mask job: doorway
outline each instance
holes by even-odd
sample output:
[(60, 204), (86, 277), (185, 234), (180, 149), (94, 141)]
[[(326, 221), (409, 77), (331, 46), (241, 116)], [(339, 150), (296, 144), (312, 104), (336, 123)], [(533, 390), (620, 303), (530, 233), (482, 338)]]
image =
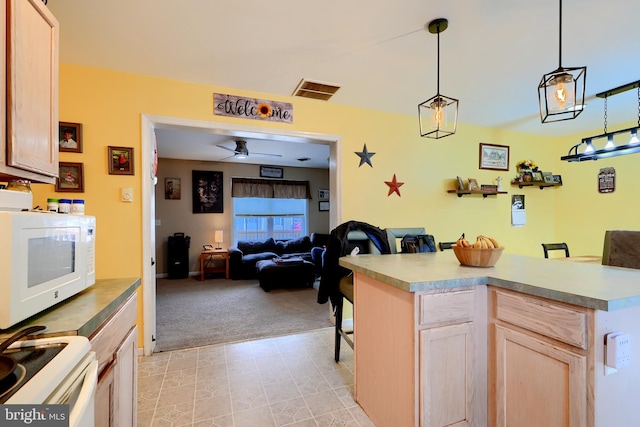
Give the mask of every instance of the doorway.
[(330, 150), (329, 169), (330, 195), (330, 229), (335, 228), (341, 215), (341, 184), (341, 176), (337, 165), (341, 163), (341, 136), (297, 131), (287, 131), (248, 126), (241, 126), (222, 123), (177, 118), (173, 117), (148, 115), (141, 116), (142, 126), (142, 170), (147, 172), (142, 173), (142, 212), (143, 246), (142, 250), (143, 262), (143, 275), (142, 279), (143, 293), (143, 346), (144, 355), (150, 355), (154, 352), (156, 331), (156, 298), (155, 289), (156, 279), (155, 256), (155, 194), (154, 187), (156, 183), (155, 170), (157, 158), (155, 134), (155, 129), (196, 130), (228, 135), (231, 137), (252, 135), (273, 138), (281, 138), (288, 141), (329, 145)]

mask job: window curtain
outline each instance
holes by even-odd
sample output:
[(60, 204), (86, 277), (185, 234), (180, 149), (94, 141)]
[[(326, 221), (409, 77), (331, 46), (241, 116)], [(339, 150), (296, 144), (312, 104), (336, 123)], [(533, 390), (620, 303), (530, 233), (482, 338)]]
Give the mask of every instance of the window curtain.
[(310, 185), (308, 181), (303, 181), (271, 180), (251, 178), (232, 178), (232, 197), (278, 198), (287, 199), (311, 199)]

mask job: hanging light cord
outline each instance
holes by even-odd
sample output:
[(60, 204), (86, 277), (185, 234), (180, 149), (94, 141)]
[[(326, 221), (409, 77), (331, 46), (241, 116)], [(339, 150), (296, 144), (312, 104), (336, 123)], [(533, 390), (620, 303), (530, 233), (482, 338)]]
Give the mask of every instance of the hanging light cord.
[(640, 84), (638, 87), (638, 127), (640, 127)]
[(562, 16), (562, 0), (559, 0), (559, 68), (562, 68)]
[(440, 95), (439, 86), (439, 78), (440, 58), (440, 53), (439, 55), (440, 47), (440, 25), (438, 22), (437, 27), (437, 93), (438, 97)]
[(605, 97), (604, 100), (604, 132), (606, 135), (607, 131), (607, 103), (608, 97)]

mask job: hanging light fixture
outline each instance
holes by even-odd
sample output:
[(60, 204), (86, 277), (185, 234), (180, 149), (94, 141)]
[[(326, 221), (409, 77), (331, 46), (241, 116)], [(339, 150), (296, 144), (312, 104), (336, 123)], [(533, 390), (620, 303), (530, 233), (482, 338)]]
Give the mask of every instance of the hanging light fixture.
[[(575, 145), (571, 148), (566, 156), (561, 157), (561, 160), (572, 162), (576, 162), (617, 156), (636, 153), (640, 153), (640, 141), (638, 138), (638, 131), (640, 128), (640, 80), (597, 94), (596, 96), (604, 99), (604, 133), (599, 135), (583, 138), (581, 142)], [(607, 132), (607, 103), (608, 97), (634, 88), (638, 88), (638, 119), (637, 126), (612, 132)], [(626, 144), (617, 146), (614, 140), (614, 135), (629, 134), (630, 138)], [(604, 148), (598, 149), (594, 146), (593, 141), (607, 139)], [(582, 152), (578, 151), (583, 144), (585, 146)]]
[(540, 113), (542, 123), (574, 119), (581, 113), (584, 108), (584, 98), (586, 74), (586, 67), (563, 68), (562, 63), (562, 0), (559, 0), (560, 10), (559, 17), (559, 67), (554, 71), (543, 76), (538, 86), (538, 90)]
[(439, 80), (440, 72), (440, 33), (446, 30), (448, 26), (448, 20), (443, 18), (437, 18), (424, 26), (432, 34), (437, 34), (437, 92), (435, 96), (418, 105), (420, 128), (420, 133), (421, 137), (437, 139), (451, 135), (456, 133), (458, 109), (458, 100), (440, 94)]

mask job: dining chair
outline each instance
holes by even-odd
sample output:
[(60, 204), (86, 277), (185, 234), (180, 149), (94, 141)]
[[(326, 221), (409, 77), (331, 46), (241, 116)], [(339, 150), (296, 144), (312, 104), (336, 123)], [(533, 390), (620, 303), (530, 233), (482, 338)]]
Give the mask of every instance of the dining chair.
[(448, 249), (452, 249), (452, 245), (456, 244), (456, 242), (439, 242), (438, 244), (440, 251), (443, 251)]
[(602, 262), (603, 265), (640, 269), (640, 231), (622, 230), (607, 230), (605, 233)]
[(544, 256), (545, 258), (549, 258), (548, 253), (549, 251), (556, 250), (564, 250), (565, 252), (565, 256), (568, 257), (570, 256), (569, 251), (568, 245), (567, 244), (563, 242), (564, 243), (542, 243), (542, 245), (544, 252)]

